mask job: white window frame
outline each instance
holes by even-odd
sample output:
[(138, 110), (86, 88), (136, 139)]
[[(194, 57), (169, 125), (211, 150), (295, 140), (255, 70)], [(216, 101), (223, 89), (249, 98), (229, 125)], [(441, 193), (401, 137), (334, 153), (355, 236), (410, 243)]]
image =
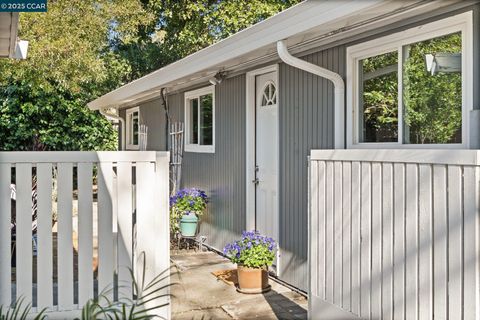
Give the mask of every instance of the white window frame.
[[(215, 86), (211, 86), (205, 87), (195, 90), (191, 91), (185, 93), (184, 100), (185, 129), (185, 152), (208, 153), (215, 153), (215, 100)], [(213, 120), (212, 125), (212, 145), (206, 145), (194, 144), (190, 143), (191, 139), (190, 135), (191, 129), (190, 130), (191, 118), (190, 104), (189, 102), (190, 100), (208, 94), (212, 94), (212, 116)], [(200, 117), (200, 111), (197, 116)]]
[[(469, 148), (469, 118), (470, 112), (473, 108), (473, 15), (470, 11), (390, 35), (352, 46), (347, 48), (347, 115), (352, 115), (346, 118), (347, 128), (347, 148), (425, 148), (429, 149), (462, 148)], [(358, 64), (360, 60), (374, 56), (394, 51), (398, 51), (398, 61), (402, 61), (402, 46), (461, 31), (462, 37), (462, 143), (442, 144), (403, 144), (403, 103), (402, 98), (403, 87), (402, 64), (398, 62), (398, 72), (400, 81), (398, 85), (398, 122), (399, 126), (398, 130), (399, 142), (359, 142), (358, 126), (360, 113), (359, 108), (359, 83)]]
[[(129, 150), (139, 150), (139, 144), (132, 144), (130, 143), (131, 139), (130, 140), (131, 136), (130, 136), (133, 131), (133, 123), (131, 120), (130, 115), (131, 115), (136, 112), (138, 113), (138, 124), (140, 127), (140, 109), (139, 107), (135, 107), (126, 110), (126, 137), (125, 135), (126, 143), (126, 149)], [(138, 142), (140, 138), (140, 135), (137, 140)]]

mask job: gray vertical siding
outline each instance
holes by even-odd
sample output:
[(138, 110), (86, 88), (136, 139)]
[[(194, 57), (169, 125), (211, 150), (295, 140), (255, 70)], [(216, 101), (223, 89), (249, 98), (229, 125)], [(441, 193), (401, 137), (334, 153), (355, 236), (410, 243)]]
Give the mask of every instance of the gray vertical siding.
[[(198, 187), (205, 190), (211, 199), (208, 209), (202, 220), (200, 234), (207, 236), (208, 244), (218, 249), (222, 249), (225, 244), (237, 238), (245, 228), (246, 223), (245, 202), (245, 146), (245, 76), (241, 75), (223, 81), (215, 90), (215, 153), (199, 153), (185, 152), (182, 170), (182, 187)], [(172, 119), (178, 121), (184, 121), (184, 92), (168, 96)]]
[[(302, 289), (307, 290), (307, 250), (308, 246), (307, 195), (307, 157), (311, 149), (328, 149), (333, 148), (333, 112), (333, 86), (331, 82), (287, 65), (281, 64), (279, 70), (279, 83), (280, 159), (280, 244), (282, 251), (280, 270), (282, 279)], [(343, 62), (345, 58), (345, 47), (341, 46), (330, 49), (303, 57), (307, 61), (334, 71), (345, 77), (345, 67)]]
[[(333, 149), (334, 134), (333, 86), (329, 81), (281, 63), (279, 69), (279, 94), (280, 184), (279, 188), (280, 206), (280, 235), (279, 242), (282, 249), (280, 272), (283, 280), (303, 290), (307, 289), (308, 210), (307, 205), (307, 157), (311, 149)], [(198, 187), (204, 189), (211, 197), (211, 202), (201, 225), (201, 234), (207, 236), (207, 242), (215, 248), (220, 249), (239, 235), (246, 225), (245, 169), (245, 75), (240, 75), (226, 80), (216, 87), (216, 108), (215, 113), (216, 139), (215, 154), (185, 152), (182, 181), (183, 187)], [(301, 57), (310, 62), (337, 72), (345, 78), (345, 55), (347, 46), (398, 31), (440, 18), (429, 16), (427, 21), (416, 18), (415, 23), (409, 22), (397, 23), (389, 27), (378, 30), (376, 35), (369, 34), (364, 37), (358, 36), (345, 44)], [(165, 117), (159, 99), (140, 105), (142, 123), (149, 125), (149, 139), (148, 148), (152, 150), (165, 150)], [(467, 8), (474, 11), (474, 69), (475, 73), (474, 88), (479, 88), (479, 52), (480, 48), (479, 15), (479, 5)], [(184, 93), (180, 92), (169, 95), (168, 100), (173, 121), (184, 121)], [(474, 108), (479, 108), (479, 90), (475, 90)], [(443, 13), (441, 18), (460, 12)]]
[[(160, 98), (156, 99), (141, 103), (135, 106), (139, 106), (140, 116), (140, 124), (146, 125), (148, 127), (148, 131), (147, 150), (160, 151), (166, 151), (167, 149), (166, 139), (165, 137), (166, 133), (165, 129), (166, 123), (165, 113), (164, 113)], [(126, 110), (132, 107), (130, 107), (120, 110), (119, 116), (125, 119)]]

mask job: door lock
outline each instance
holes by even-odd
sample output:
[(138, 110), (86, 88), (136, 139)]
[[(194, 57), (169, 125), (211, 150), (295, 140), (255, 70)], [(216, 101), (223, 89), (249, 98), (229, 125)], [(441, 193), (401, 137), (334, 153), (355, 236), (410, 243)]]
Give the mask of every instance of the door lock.
[(256, 184), (256, 186), (259, 182), (259, 179), (257, 178), (253, 180), (252, 179), (252, 183)]

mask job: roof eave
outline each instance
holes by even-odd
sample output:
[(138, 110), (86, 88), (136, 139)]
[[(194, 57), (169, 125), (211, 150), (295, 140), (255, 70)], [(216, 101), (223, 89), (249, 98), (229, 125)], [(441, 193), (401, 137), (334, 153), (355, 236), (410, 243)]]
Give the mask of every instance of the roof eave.
[(149, 74), (108, 93), (87, 104), (90, 109), (96, 110), (106, 107), (114, 107), (130, 97), (137, 95), (150, 89), (160, 87), (173, 81), (207, 69), (278, 41), (310, 29), (322, 23), (327, 23), (339, 18), (354, 14), (359, 11), (385, 3), (381, 0), (357, 1), (349, 0), (340, 3), (329, 1), (320, 3), (313, 1), (306, 1), (219, 42)]

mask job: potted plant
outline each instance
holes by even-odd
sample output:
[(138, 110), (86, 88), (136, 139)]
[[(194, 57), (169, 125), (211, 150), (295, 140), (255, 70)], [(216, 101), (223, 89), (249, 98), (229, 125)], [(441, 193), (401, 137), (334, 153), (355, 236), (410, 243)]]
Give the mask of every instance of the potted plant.
[(205, 192), (196, 188), (188, 188), (177, 191), (174, 195), (170, 197), (170, 206), (171, 230), (173, 234), (180, 232), (182, 236), (189, 237), (195, 236), (199, 219), (203, 214), (208, 202), (208, 198)]
[(272, 238), (262, 235), (257, 231), (243, 231), (241, 239), (226, 245), (223, 251), (226, 257), (228, 257), (232, 262), (237, 264), (238, 286), (237, 291), (244, 293), (263, 293), (269, 291), (271, 287), (268, 283), (268, 267), (272, 265), (276, 255), (277, 245)]

